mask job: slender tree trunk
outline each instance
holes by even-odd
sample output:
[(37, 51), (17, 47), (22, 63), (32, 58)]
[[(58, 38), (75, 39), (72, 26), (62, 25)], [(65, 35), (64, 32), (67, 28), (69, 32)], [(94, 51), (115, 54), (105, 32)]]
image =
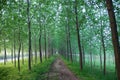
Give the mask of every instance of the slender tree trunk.
[(18, 57), (18, 69), (20, 72), (20, 53), (21, 47), (20, 34), (20, 25), (19, 28), (19, 35), (18, 33), (19, 37), (18, 35), (19, 44)]
[(18, 69), (20, 72), (20, 53), (21, 47), (21, 43), (19, 43), (19, 47), (18, 54)]
[(29, 70), (31, 70), (31, 54), (32, 56), (31, 51), (31, 28), (30, 15), (30, 2), (31, 1), (27, 0), (27, 14), (28, 18), (27, 16), (28, 20), (28, 27), (29, 39), (29, 51), (28, 64)]
[(68, 45), (69, 47), (68, 40), (68, 29), (66, 25), (66, 44), (67, 42), (66, 47), (66, 57), (68, 61), (69, 59), (69, 49)]
[[(42, 49), (41, 45), (42, 35), (42, 28), (40, 22), (39, 25), (40, 29), (39, 40), (39, 51), (40, 61), (42, 64)], [(40, 21), (40, 20), (39, 19), (39, 21)]]
[(35, 63), (37, 63), (37, 46), (36, 41), (36, 37), (34, 38), (34, 42), (35, 54)]
[(108, 12), (110, 23), (111, 28), (112, 38), (114, 50), (115, 58), (116, 68), (118, 79), (119, 80), (120, 80), (120, 51), (119, 38), (118, 37), (117, 26), (115, 17), (115, 13), (114, 12), (112, 0), (106, 0), (106, 4), (107, 6)]
[[(103, 22), (101, 18), (101, 41), (103, 49), (104, 57), (104, 62), (103, 73), (105, 76), (106, 72), (106, 52), (104, 39), (103, 30)], [(101, 17), (101, 13), (100, 11), (100, 15)]]
[[(18, 69), (20, 72), (20, 56), (21, 44), (20, 31), (20, 26), (18, 22), (19, 28), (18, 39), (19, 43), (18, 56)], [(19, 1), (19, 6), (18, 4), (19, 8), (18, 6), (19, 10), (18, 8), (19, 12), (18, 10), (20, 16), (20, 0)], [(19, 18), (18, 21), (19, 22), (20, 22)]]
[(78, 41), (79, 54), (80, 60), (80, 68), (82, 71), (83, 67), (82, 54), (81, 46), (80, 37), (79, 32), (80, 34), (79, 29), (78, 18), (77, 5), (78, 4), (77, 0), (75, 0), (75, 9), (76, 21), (76, 28)]
[(4, 38), (4, 65), (6, 65), (7, 58), (6, 47), (6, 42)]
[(46, 41), (46, 27), (44, 25), (44, 40), (45, 44), (44, 42), (45, 48), (45, 59), (47, 59), (47, 52)]
[(104, 57), (104, 63), (103, 72), (105, 76), (106, 73), (106, 55), (105, 48), (104, 37), (103, 32), (102, 21), (101, 22), (101, 40), (103, 49)]
[(100, 47), (100, 54), (99, 52), (100, 60), (100, 67), (102, 71), (102, 58), (101, 49), (101, 45)]
[(16, 44), (15, 33), (16, 35), (15, 31), (14, 29), (14, 64), (16, 68)]
[(71, 62), (73, 62), (72, 54), (71, 43), (70, 36), (71, 36), (69, 23), (69, 18), (67, 18), (67, 33), (68, 37), (67, 35), (68, 39), (67, 37), (68, 41), (69, 47), (69, 54)]
[(13, 64), (13, 44), (12, 42), (11, 51), (11, 61)]
[(22, 49), (22, 63), (24, 66), (24, 46), (22, 41), (21, 45)]

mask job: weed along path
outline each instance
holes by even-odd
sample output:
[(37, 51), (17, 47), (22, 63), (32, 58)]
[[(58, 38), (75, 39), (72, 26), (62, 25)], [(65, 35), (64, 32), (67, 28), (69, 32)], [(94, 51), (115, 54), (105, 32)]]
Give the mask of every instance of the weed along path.
[(73, 74), (66, 66), (63, 61), (59, 58), (55, 60), (51, 66), (50, 70), (48, 74), (48, 79), (46, 80), (78, 80)]

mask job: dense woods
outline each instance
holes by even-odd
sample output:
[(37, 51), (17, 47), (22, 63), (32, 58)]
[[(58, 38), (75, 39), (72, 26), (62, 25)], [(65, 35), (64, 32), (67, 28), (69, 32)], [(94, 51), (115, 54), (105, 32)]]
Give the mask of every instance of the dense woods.
[[(120, 46), (119, 42), (120, 42), (119, 38), (120, 34), (120, 1), (116, 0), (60, 0), (6, 0), (0, 0), (0, 62), (0, 66), (3, 65), (9, 65), (10, 62), (17, 68), (19, 72), (20, 72), (22, 68), (21, 66), (26, 64), (26, 60), (27, 62), (28, 68), (31, 72), (32, 68), (32, 65), (35, 64), (40, 63), (44, 63), (44, 61), (46, 61), (52, 56), (56, 54), (59, 54), (68, 61), (72, 63), (79, 64), (79, 71), (84, 71), (84, 68), (85, 70), (88, 65), (91, 71), (95, 69), (99, 70), (103, 75), (104, 77), (111, 74), (114, 78), (110, 80), (120, 80)], [(108, 80), (110, 79), (105, 79)]]

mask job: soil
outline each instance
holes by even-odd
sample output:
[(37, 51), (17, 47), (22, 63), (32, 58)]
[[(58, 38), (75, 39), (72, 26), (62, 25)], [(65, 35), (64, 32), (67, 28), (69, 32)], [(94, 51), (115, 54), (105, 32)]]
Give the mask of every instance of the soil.
[(55, 60), (51, 66), (50, 70), (48, 74), (47, 80), (78, 80), (75, 76), (67, 67), (64, 63), (64, 62), (59, 58)]

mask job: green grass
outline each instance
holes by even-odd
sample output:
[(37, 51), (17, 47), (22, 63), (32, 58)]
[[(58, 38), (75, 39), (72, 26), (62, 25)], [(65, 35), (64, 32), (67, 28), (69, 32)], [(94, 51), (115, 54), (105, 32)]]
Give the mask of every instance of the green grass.
[(94, 67), (91, 69), (90, 65), (86, 64), (88, 65), (85, 65), (83, 70), (81, 71), (80, 72), (80, 67), (79, 63), (72, 63), (63, 58), (62, 58), (70, 70), (81, 80), (117, 80), (116, 77), (115, 72), (109, 68), (107, 69), (107, 73), (104, 77), (103, 72), (104, 71), (100, 70), (100, 68), (96, 66), (97, 67)]
[(0, 64), (0, 80), (43, 80), (41, 79), (45, 77), (46, 76), (41, 76), (44, 74), (48, 72), (50, 67), (50, 66), (54, 60), (55, 58), (56, 57), (51, 57), (47, 60), (44, 60), (43, 63), (32, 64), (32, 69), (30, 72), (28, 69), (28, 62), (29, 61), (25, 60), (25, 64), (23, 65), (21, 65), (21, 71), (19, 72), (17, 68), (17, 66), (15, 69), (14, 65), (9, 62), (8, 64), (7, 62), (7, 65)]

